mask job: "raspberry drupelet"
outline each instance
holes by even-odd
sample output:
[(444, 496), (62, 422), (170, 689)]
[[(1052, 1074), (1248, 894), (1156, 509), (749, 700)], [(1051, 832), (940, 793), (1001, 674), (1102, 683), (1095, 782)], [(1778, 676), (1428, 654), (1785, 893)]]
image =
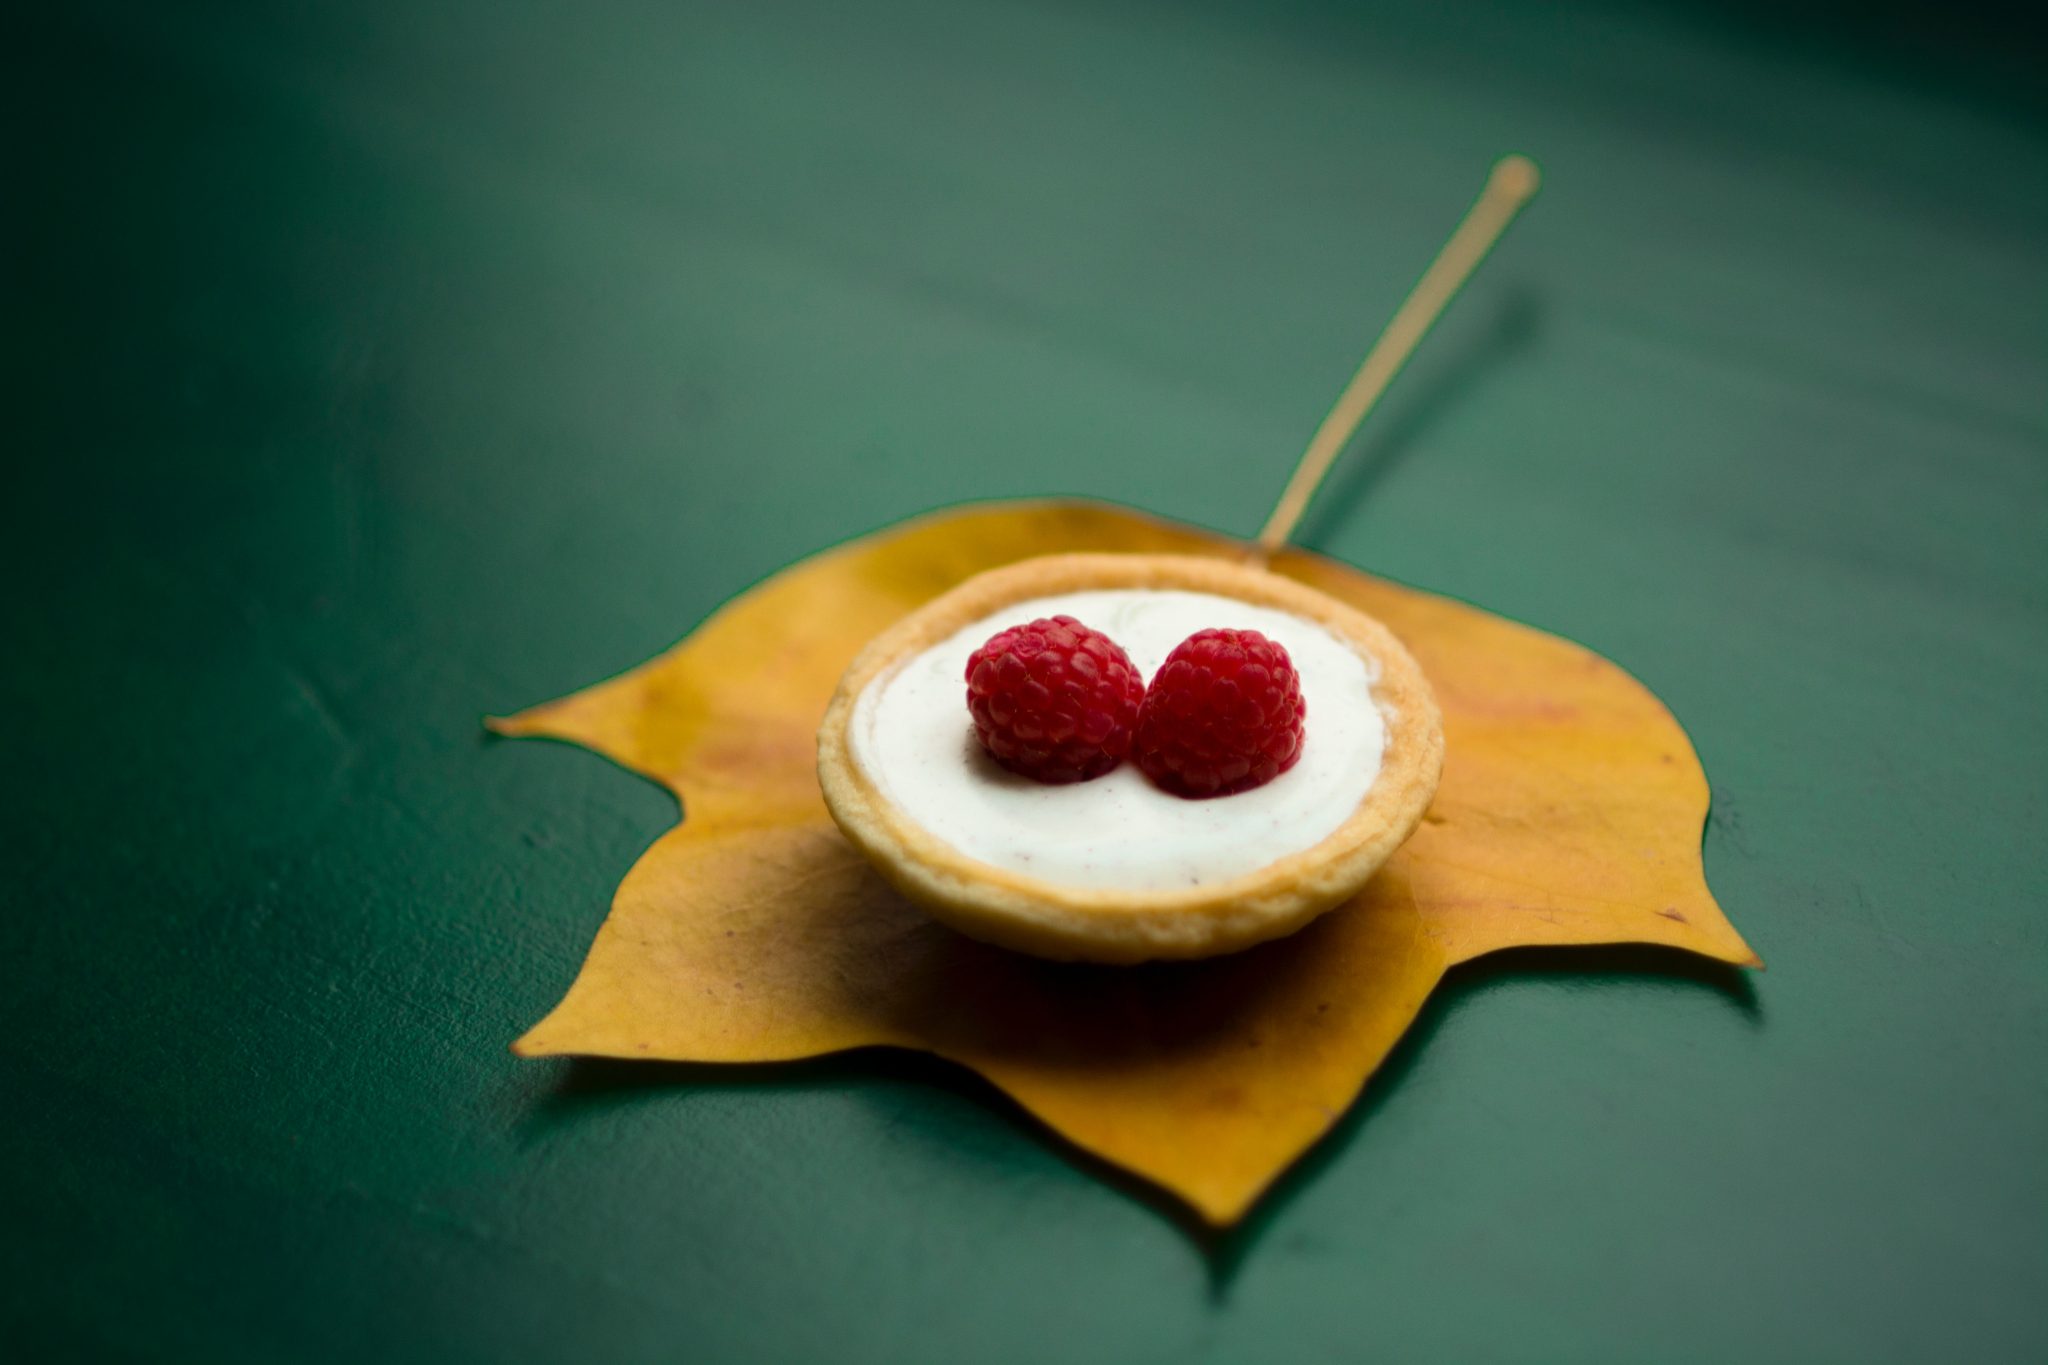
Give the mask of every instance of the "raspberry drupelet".
[(1063, 614), (1004, 629), (976, 650), (967, 663), (968, 705), (980, 743), (1003, 767), (1045, 783), (1069, 783), (1097, 777), (1115, 767), (1129, 751), (1145, 683), (1121, 647), (1107, 636)]
[(1305, 710), (1298, 674), (1283, 646), (1254, 630), (1205, 629), (1190, 636), (1172, 651), (1153, 679), (1140, 709), (1132, 758), (1157, 785), (1174, 794), (1193, 798), (1226, 795), (1261, 786), (1294, 766), (1303, 745)]

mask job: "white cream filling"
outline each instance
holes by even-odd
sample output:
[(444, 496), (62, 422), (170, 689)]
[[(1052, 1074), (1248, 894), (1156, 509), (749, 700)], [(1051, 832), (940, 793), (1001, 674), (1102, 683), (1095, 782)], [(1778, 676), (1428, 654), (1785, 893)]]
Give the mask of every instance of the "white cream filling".
[[(1357, 809), (1378, 775), (1387, 732), (1370, 691), (1378, 666), (1320, 625), (1288, 613), (1216, 595), (1173, 590), (1120, 589), (1079, 592), (1021, 602), (959, 631), (871, 682), (858, 698), (849, 732), (854, 761), (907, 817), (972, 859), (1049, 881), (1078, 887), (1159, 890), (1211, 884), (1247, 874), (1323, 840)], [(1285, 647), (1300, 675), (1306, 709), (1305, 744), (1297, 765), (1263, 787), (1221, 798), (1187, 800), (1157, 789), (1131, 761), (1090, 782), (1044, 785), (1002, 769), (979, 747), (966, 706), (965, 667), (970, 654), (1001, 628), (1060, 613), (1069, 615), (1117, 640), (1148, 682), (1176, 645), (1202, 627), (1254, 628)]]

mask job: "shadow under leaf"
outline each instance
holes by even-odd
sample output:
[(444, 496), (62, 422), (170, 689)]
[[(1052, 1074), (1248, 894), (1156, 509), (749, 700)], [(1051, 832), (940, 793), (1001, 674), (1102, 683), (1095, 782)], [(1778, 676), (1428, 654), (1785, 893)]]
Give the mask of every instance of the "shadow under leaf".
[(520, 1126), (531, 1137), (651, 1094), (678, 1090), (807, 1093), (860, 1088), (879, 1081), (934, 1087), (1007, 1121), (1029, 1129), (1070, 1165), (1126, 1195), (1183, 1232), (1205, 1254), (1212, 1298), (1221, 1301), (1254, 1247), (1292, 1201), (1350, 1146), (1374, 1115), (1393, 1100), (1447, 1018), (1478, 996), (1510, 981), (1570, 977), (1587, 981), (1655, 978), (1711, 990), (1745, 1019), (1760, 1026), (1763, 1015), (1752, 973), (1683, 951), (1643, 945), (1516, 949), (1498, 952), (1452, 969), (1367, 1084), (1359, 1100), (1281, 1177), (1240, 1223), (1223, 1229), (1211, 1226), (1168, 1192), (1072, 1144), (975, 1071), (932, 1054), (890, 1047), (871, 1047), (784, 1063), (707, 1063), (576, 1057), (558, 1061), (552, 1081), (531, 1102)]

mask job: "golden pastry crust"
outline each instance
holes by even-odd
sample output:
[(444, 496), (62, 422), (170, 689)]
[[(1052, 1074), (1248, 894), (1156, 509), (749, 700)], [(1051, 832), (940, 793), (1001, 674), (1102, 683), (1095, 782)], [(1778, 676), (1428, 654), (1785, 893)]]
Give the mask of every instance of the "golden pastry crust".
[[(1406, 650), (1381, 623), (1311, 588), (1247, 566), (1209, 558), (1134, 554), (1070, 554), (1028, 560), (978, 575), (912, 613), (873, 640), (848, 667), (819, 730), (819, 778), (826, 806), (844, 834), (894, 886), (936, 918), (974, 938), (1046, 958), (1114, 963), (1208, 957), (1288, 934), (1355, 895), (1416, 827), (1436, 790), (1444, 752), (1440, 714), (1425, 677)], [(1387, 739), (1379, 774), (1354, 813), (1324, 840), (1240, 877), (1199, 887), (1154, 891), (1074, 887), (1027, 876), (971, 859), (908, 817), (880, 791), (852, 756), (848, 733), (857, 699), (866, 688), (924, 650), (1013, 603), (1090, 589), (1174, 589), (1210, 593), (1285, 611), (1320, 624), (1378, 666), (1372, 692), (1385, 721)]]

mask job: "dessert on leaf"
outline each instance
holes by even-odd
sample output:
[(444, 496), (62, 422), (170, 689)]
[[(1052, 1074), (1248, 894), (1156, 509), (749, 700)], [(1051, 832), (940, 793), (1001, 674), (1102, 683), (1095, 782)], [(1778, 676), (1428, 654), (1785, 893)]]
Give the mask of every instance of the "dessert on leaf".
[(1105, 962), (1214, 956), (1286, 934), (1352, 897), (1416, 827), (1437, 786), (1443, 751), (1439, 711), (1419, 667), (1384, 625), (1312, 588), (1241, 563), (1167, 555), (1066, 554), (1024, 561), (978, 575), (919, 609), (874, 640), (850, 665), (819, 729), (819, 778), (826, 804), (841, 830), (894, 886), (938, 918), (975, 938), (1042, 956)]
[[(1318, 482), (1422, 337), (1538, 185), (1534, 163), (1514, 155), (1498, 162), (1480, 198), (1389, 325), (1316, 433), (1247, 561), (1082, 554), (1029, 559), (983, 573), (924, 606), (874, 640), (849, 666), (819, 730), (819, 785), (834, 822), (893, 886), (946, 924), (990, 943), (1050, 958), (1119, 963), (1218, 956), (1290, 933), (1355, 895), (1416, 827), (1437, 787), (1443, 756), (1442, 723), (1422, 672), (1389, 630), (1350, 606), (1254, 566), (1285, 544)], [(972, 732), (949, 695), (965, 676)]]
[[(737, 596), (668, 651), (617, 678), (499, 721), (496, 732), (574, 740), (668, 787), (686, 814), (627, 874), (568, 994), (513, 1045), (517, 1053), (758, 1064), (877, 1046), (914, 1048), (974, 1069), (1069, 1143), (1169, 1191), (1211, 1225), (1231, 1224), (1338, 1119), (1450, 969), (1494, 951), (1537, 945), (1652, 943), (1760, 967), (1705, 885), (1699, 839), (1710, 791), (1683, 729), (1642, 684), (1584, 647), (1286, 545), (1315, 485), (1429, 326), (1535, 188), (1534, 166), (1509, 156), (1338, 399), (1254, 544), (1099, 503), (1031, 502), (944, 510), (813, 555)], [(1099, 969), (1043, 959), (1114, 963), (1196, 958), (1168, 968)]]

